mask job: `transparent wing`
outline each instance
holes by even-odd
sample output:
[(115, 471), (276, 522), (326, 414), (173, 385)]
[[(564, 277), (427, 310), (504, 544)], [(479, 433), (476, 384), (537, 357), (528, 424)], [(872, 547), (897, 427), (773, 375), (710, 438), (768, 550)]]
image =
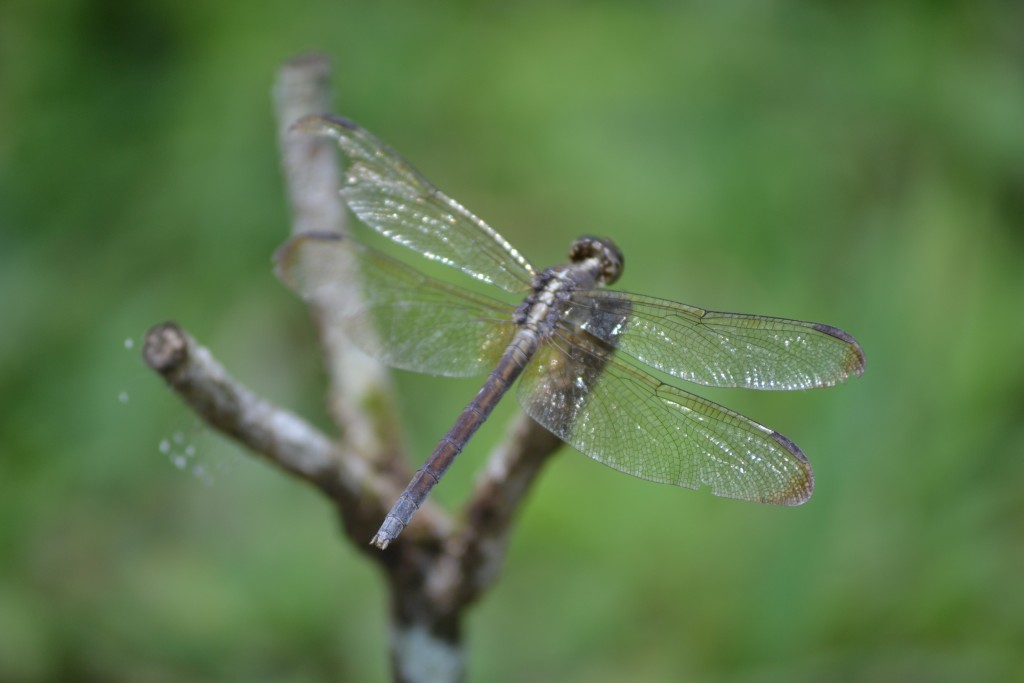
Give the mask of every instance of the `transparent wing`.
[(670, 301), (613, 291), (589, 290), (574, 292), (566, 316), (571, 322), (643, 363), (673, 376), (702, 385), (770, 390), (799, 390), (833, 385), (852, 375), (860, 375), (864, 368), (864, 354), (856, 340), (843, 330), (824, 324), (763, 316), (709, 311)]
[(797, 446), (776, 432), (710, 401), (663, 383), (615, 357), (611, 346), (583, 332), (575, 337), (562, 330), (542, 348), (524, 372), (518, 390), (519, 401), (530, 416), (572, 446), (601, 463), (640, 478), (695, 489), (707, 486), (716, 496), (783, 505), (798, 505), (809, 499), (814, 485), (810, 464)]
[[(337, 233), (305, 233), (289, 239), (275, 254), (276, 272), (283, 281), (305, 298), (316, 302), (325, 324), (349, 337), (364, 351), (391, 366), (416, 372), (453, 377), (467, 377), (485, 373), (493, 369), (515, 332), (511, 306), (428, 277), (408, 266)], [(348, 294), (348, 279), (355, 270), (361, 286), (361, 299)]]
[(340, 192), (351, 210), (366, 224), (379, 233), (429, 258), (458, 269), (477, 279), (493, 284), (509, 292), (519, 292), (528, 289), (535, 271), (528, 261), (492, 228), (461, 205), (435, 188), (396, 152), (363, 128), (344, 118), (333, 116), (312, 116), (300, 120), (294, 127), (299, 130), (329, 136), (336, 139), (349, 162)]

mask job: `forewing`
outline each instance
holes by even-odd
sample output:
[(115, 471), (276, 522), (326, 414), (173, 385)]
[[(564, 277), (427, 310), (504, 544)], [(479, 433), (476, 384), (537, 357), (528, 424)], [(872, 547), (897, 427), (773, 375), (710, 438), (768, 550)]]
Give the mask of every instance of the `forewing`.
[(589, 457), (635, 477), (695, 489), (707, 486), (716, 496), (783, 505), (799, 505), (808, 499), (814, 486), (810, 464), (797, 446), (778, 433), (728, 409), (662, 382), (616, 358), (611, 346), (585, 333), (574, 336), (562, 331), (542, 347), (521, 378), (518, 395), (522, 406), (531, 417)]
[[(326, 325), (345, 334), (364, 351), (391, 366), (416, 372), (455, 377), (473, 376), (485, 373), (494, 367), (515, 331), (511, 306), (431, 278), (402, 263), (337, 233), (305, 233), (289, 239), (275, 254), (276, 272), (281, 279), (305, 298), (316, 303)], [(352, 296), (345, 273), (354, 274), (359, 280), (361, 297)]]
[(529, 288), (534, 270), (527, 260), (492, 228), (461, 205), (438, 190), (396, 152), (363, 128), (345, 118), (333, 116), (312, 116), (300, 120), (294, 128), (307, 132), (329, 136), (337, 140), (348, 162), (340, 192), (350, 209), (367, 225), (379, 233), (424, 256), (460, 270), (479, 280), (491, 283), (509, 292), (520, 292)]
[(737, 387), (766, 390), (799, 390), (833, 385), (852, 375), (860, 375), (865, 367), (863, 351), (855, 339), (843, 330), (824, 324), (763, 316), (709, 311), (670, 301), (613, 291), (588, 290), (574, 292), (566, 317), (572, 322), (641, 362), (667, 374), (702, 385), (718, 387)]

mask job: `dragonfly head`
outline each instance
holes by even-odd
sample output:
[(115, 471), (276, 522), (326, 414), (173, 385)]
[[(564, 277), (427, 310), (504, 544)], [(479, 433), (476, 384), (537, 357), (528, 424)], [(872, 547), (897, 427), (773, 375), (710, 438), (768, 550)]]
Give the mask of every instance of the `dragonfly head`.
[(621, 274), (624, 266), (624, 260), (621, 252), (611, 240), (589, 236), (583, 236), (574, 241), (569, 252), (569, 257), (572, 263), (581, 264), (588, 260), (594, 261), (596, 266), (595, 275), (598, 284), (609, 285), (616, 281)]

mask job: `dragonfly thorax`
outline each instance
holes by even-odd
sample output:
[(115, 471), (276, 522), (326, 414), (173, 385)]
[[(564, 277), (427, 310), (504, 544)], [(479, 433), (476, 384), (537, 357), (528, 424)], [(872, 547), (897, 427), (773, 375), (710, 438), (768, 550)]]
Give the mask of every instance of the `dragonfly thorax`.
[(570, 249), (569, 256), (572, 263), (582, 265), (588, 260), (596, 261), (595, 278), (600, 285), (608, 285), (614, 283), (621, 275), (624, 265), (623, 255), (616, 245), (609, 239), (590, 236), (583, 236), (574, 241)]

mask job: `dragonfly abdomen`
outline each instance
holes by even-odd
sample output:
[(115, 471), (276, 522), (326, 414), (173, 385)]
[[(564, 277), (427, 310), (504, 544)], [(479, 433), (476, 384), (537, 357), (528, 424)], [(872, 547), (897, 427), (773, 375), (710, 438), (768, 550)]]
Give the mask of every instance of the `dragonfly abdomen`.
[(473, 400), (465, 407), (452, 427), (441, 439), (425, 463), (415, 474), (409, 484), (392, 507), (371, 543), (379, 548), (384, 549), (398, 536), (448, 468), (463, 449), (468, 441), (485, 421), (536, 352), (539, 342), (535, 331), (527, 327), (521, 329)]

